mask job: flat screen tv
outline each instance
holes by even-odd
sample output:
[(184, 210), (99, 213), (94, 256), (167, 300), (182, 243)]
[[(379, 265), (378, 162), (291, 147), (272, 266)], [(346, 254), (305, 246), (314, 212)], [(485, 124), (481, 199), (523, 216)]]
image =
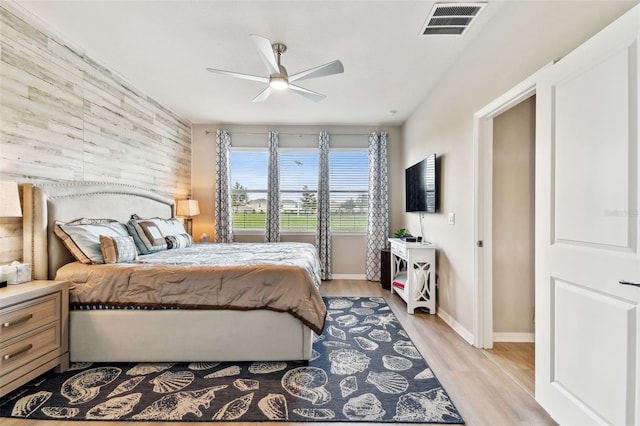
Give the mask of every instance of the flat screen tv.
[(439, 187), (439, 181), (437, 159), (436, 155), (432, 154), (423, 160), (411, 166), (405, 170), (406, 212), (420, 212), (435, 213), (438, 211), (439, 197), (438, 191)]

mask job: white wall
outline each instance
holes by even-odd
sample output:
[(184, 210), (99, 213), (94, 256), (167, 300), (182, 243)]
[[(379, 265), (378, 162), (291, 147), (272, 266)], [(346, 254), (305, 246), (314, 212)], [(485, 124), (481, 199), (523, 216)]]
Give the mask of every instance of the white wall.
[[(403, 175), (401, 143), (402, 138), (400, 126), (351, 126), (311, 125), (307, 126), (263, 125), (208, 124), (192, 126), (192, 189), (193, 197), (199, 200), (201, 214), (194, 218), (194, 236), (197, 241), (204, 232), (213, 237), (214, 231), (215, 161), (215, 131), (219, 129), (230, 130), (232, 137), (232, 146), (245, 146), (266, 147), (268, 131), (275, 130), (279, 131), (279, 146), (284, 148), (293, 147), (317, 147), (319, 131), (324, 130), (330, 133), (332, 147), (368, 147), (368, 134), (373, 131), (388, 131), (390, 223), (390, 231), (401, 227), (404, 209)], [(364, 234), (357, 235), (351, 234), (346, 235), (334, 234), (332, 242), (332, 272), (333, 276), (363, 277), (365, 273), (366, 241)], [(281, 241), (299, 241), (315, 243), (314, 234), (284, 234)], [(240, 234), (235, 236), (235, 240), (241, 242), (265, 241), (263, 234)]]
[[(2, 110), (0, 124), (0, 179), (23, 183), (30, 182), (99, 181), (132, 184), (180, 199), (189, 197), (191, 175), (191, 127), (189, 123), (132, 86), (114, 71), (83, 52), (74, 49), (40, 22), (4, 1), (0, 6), (0, 37), (2, 41), (0, 52), (0, 97)], [(0, 219), (0, 264), (22, 259), (22, 220), (13, 218)]]
[[(475, 249), (473, 207), (474, 189), (472, 117), (475, 112), (548, 63), (562, 57), (632, 7), (636, 2), (606, 1), (557, 2), (535, 1), (519, 6), (528, 8), (523, 18), (514, 15), (510, 4), (505, 4), (502, 13), (492, 19), (506, 22), (514, 29), (510, 34), (498, 33), (490, 21), (482, 33), (482, 42), (471, 42), (460, 59), (442, 79), (440, 83), (410, 117), (403, 127), (404, 142), (402, 163), (404, 168), (435, 151), (442, 158), (441, 179), (441, 214), (425, 215), (425, 236), (441, 248), (438, 255), (439, 294), (439, 311), (468, 333), (472, 332), (473, 256)], [(411, 231), (419, 229), (418, 214), (405, 214), (405, 223)], [(447, 212), (456, 212), (456, 225), (447, 225)]]

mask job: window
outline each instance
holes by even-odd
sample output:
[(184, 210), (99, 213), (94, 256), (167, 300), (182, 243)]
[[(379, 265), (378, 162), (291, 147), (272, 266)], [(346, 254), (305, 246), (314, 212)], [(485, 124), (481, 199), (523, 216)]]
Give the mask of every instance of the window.
[(317, 219), (317, 198), (319, 163), (319, 155), (318, 150), (292, 151), (280, 149), (280, 201), (281, 205), (280, 216), (280, 231), (315, 231)]
[(367, 231), (369, 163), (367, 150), (343, 150), (335, 149), (330, 151), (329, 156), (331, 231), (341, 231), (362, 232)]
[(234, 230), (264, 230), (266, 225), (268, 152), (264, 151), (232, 150), (230, 163), (231, 175), (231, 192)]
[[(368, 151), (364, 149), (331, 149), (329, 155), (331, 230), (338, 232), (365, 232), (367, 228), (368, 196)], [(315, 232), (317, 220), (317, 199), (319, 164), (319, 154), (316, 149), (300, 150), (280, 149), (280, 231)], [(264, 150), (231, 149), (231, 172), (233, 223), (234, 230), (264, 230), (266, 225), (267, 194), (268, 152)]]

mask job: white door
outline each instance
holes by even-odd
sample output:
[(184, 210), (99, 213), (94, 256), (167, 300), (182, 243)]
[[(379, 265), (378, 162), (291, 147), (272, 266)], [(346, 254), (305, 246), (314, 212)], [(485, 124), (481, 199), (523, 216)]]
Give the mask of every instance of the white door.
[(639, 119), (638, 115), (640, 6), (636, 7), (543, 73), (537, 85), (536, 180), (536, 398), (555, 420), (564, 425), (610, 424), (617, 425), (640, 425), (640, 287), (619, 284), (621, 280), (640, 282), (640, 229)]

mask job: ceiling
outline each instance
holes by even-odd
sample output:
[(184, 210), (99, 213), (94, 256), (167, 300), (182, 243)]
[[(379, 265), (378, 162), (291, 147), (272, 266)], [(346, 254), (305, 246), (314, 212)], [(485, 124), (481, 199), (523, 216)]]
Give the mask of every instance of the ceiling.
[[(433, 1), (384, 0), (208, 1), (175, 0), (169, 1), (38, 1), (18, 0), (18, 5), (37, 17), (53, 32), (71, 45), (119, 74), (136, 88), (192, 123), (287, 124), (400, 124), (414, 111), (471, 42), (481, 37), (494, 17), (507, 7), (504, 1), (490, 1), (463, 36), (419, 36), (420, 32), (433, 5)], [(300, 86), (327, 95), (323, 101), (315, 103), (290, 91), (278, 92), (262, 103), (252, 103), (252, 99), (265, 88), (263, 83), (206, 72), (207, 67), (265, 76), (269, 75), (250, 38), (251, 33), (288, 45), (281, 61), (291, 74), (339, 59), (344, 65), (345, 73), (298, 82)], [(541, 25), (520, 15), (519, 21), (506, 23), (509, 31), (524, 25)]]

